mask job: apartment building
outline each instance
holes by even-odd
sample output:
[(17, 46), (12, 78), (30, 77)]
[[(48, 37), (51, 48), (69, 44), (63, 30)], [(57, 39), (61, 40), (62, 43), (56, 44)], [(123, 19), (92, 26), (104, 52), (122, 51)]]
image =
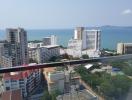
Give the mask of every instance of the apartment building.
[(0, 51), (0, 57), (2, 62), (1, 63), (2, 66), (5, 67), (10, 67), (17, 66), (25, 64), (28, 64), (29, 59), (28, 56), (27, 38), (27, 34), (25, 30), (21, 28), (14, 29), (10, 28), (6, 29), (6, 34), (7, 34), (6, 38), (7, 38), (2, 44), (1, 42)]
[(42, 41), (43, 42), (43, 46), (52, 45), (56, 45), (57, 43), (57, 36), (53, 35), (49, 36), (51, 37), (44, 37)]
[(58, 90), (63, 93), (64, 89), (64, 84), (65, 76), (63, 71), (57, 71), (55, 67), (53, 68), (45, 68), (44, 70), (44, 74), (47, 81), (48, 89), (48, 90), (50, 93), (54, 91)]
[(5, 91), (11, 91), (19, 89), (21, 90), (22, 94), (23, 97), (27, 97), (39, 84), (41, 81), (41, 75), (40, 70), (36, 69), (38, 70), (31, 70), (20, 72), (16, 72), (6, 73), (3, 75), (3, 79), (1, 80), (3, 80), (4, 88)]
[(79, 27), (75, 29), (74, 34), (74, 38), (70, 40), (69, 39), (67, 52), (70, 56), (71, 55), (74, 57), (80, 57), (85, 54), (89, 56), (90, 57), (99, 57), (101, 53), (100, 54), (101, 39), (101, 31), (99, 30), (88, 30), (82, 27)]
[(31, 42), (29, 46), (28, 44), (29, 48), (28, 46), (29, 50), (29, 58), (34, 60), (38, 62), (36, 63), (44, 63), (48, 61), (51, 57), (56, 56), (56, 57), (60, 55), (60, 47), (57, 45), (50, 45), (44, 46), (40, 45), (38, 46), (39, 45), (35, 46), (37, 45), (33, 46), (35, 47), (31, 46)]
[(120, 54), (132, 54), (132, 43), (118, 43), (117, 46), (117, 53)]
[(59, 69), (55, 67), (51, 68), (44, 68), (44, 73), (46, 81), (47, 79), (48, 90), (50, 93), (54, 91), (58, 90), (62, 93), (66, 93), (70, 92), (70, 89), (74, 87), (79, 88), (80, 84), (80, 77), (76, 74), (73, 72), (71, 72), (71, 70), (66, 71), (66, 70), (64, 71)]

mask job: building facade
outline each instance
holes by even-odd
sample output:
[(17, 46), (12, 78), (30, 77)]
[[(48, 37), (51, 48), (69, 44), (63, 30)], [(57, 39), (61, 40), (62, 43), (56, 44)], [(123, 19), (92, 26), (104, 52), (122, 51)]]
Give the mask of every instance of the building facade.
[(0, 44), (0, 51), (1, 65), (4, 67), (10, 67), (17, 66), (25, 64), (28, 64), (29, 59), (28, 56), (27, 38), (27, 34), (25, 30), (21, 28), (14, 29), (10, 28), (11, 29), (6, 29), (7, 38), (4, 42)]
[(72, 55), (74, 57), (81, 57), (83, 55), (88, 55), (90, 57), (99, 57), (101, 53), (100, 54), (101, 39), (101, 31), (99, 30), (89, 30), (83, 28), (83, 27), (79, 27), (75, 29), (74, 38), (74, 39), (69, 40), (68, 45), (67, 53), (70, 55)]
[(50, 58), (55, 56), (56, 57), (60, 55), (60, 47), (57, 45), (51, 45), (43, 46), (41, 45), (38, 47), (39, 46), (35, 47), (37, 46), (31, 47), (32, 46), (27, 47), (29, 48), (29, 58), (32, 59), (38, 63), (44, 63), (48, 61), (49, 59), (50, 61)]
[(76, 29), (74, 31), (74, 39), (81, 40), (82, 40), (82, 36), (84, 29), (84, 27), (76, 27)]
[(117, 53), (120, 54), (132, 54), (132, 43), (118, 43), (117, 46)]
[(63, 71), (57, 71), (56, 68), (45, 68), (44, 70), (44, 74), (47, 81), (48, 89), (49, 93), (53, 93), (51, 92), (58, 90), (62, 93), (63, 93), (64, 89), (64, 81), (65, 83), (64, 79), (65, 81), (65, 76)]
[(57, 36), (53, 35), (49, 36), (51, 37), (44, 37), (42, 41), (43, 41), (43, 46), (52, 45), (56, 45), (57, 43)]
[(27, 33), (24, 29), (20, 28), (16, 28), (18, 29), (8, 29), (6, 30), (7, 36), (7, 40), (10, 44), (11, 46), (11, 50), (10, 48), (11, 55), (9, 56), (12, 56), (13, 62), (13, 66), (21, 65), (24, 64), (28, 64), (28, 54), (27, 39)]
[(34, 70), (19, 72), (5, 73), (3, 76), (3, 80), (4, 90), (7, 91), (11, 91), (19, 89), (21, 90), (23, 98), (24, 97), (26, 97), (40, 84), (41, 80), (41, 75), (40, 70), (36, 69), (38, 70)]
[(66, 51), (68, 54), (73, 56), (74, 57), (81, 57), (82, 55), (82, 40), (72, 39), (70, 41), (69, 39), (68, 46), (67, 51)]

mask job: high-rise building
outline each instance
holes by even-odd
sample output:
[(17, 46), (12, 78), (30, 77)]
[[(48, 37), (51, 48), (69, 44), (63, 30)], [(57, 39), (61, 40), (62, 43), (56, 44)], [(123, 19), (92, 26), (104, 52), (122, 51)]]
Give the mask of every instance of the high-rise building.
[(117, 46), (117, 53), (120, 54), (132, 54), (132, 43), (118, 43)]
[(101, 36), (101, 31), (99, 30), (87, 30), (82, 27), (77, 27), (74, 32), (74, 39), (69, 40), (67, 52), (69, 55), (73, 55), (73, 57), (81, 57), (81, 56), (86, 54), (87, 55), (90, 57), (98, 57), (100, 56), (100, 52)]
[(49, 36), (51, 37), (44, 37), (42, 41), (43, 41), (43, 44), (44, 46), (49, 45), (56, 45), (57, 43), (57, 37), (54, 35)]
[(99, 30), (85, 30), (83, 31), (82, 42), (82, 49), (87, 50), (87, 49), (90, 50), (100, 50), (100, 42), (101, 44), (100, 39), (101, 39), (100, 35), (101, 31)]
[(13, 62), (13, 66), (17, 65), (28, 64), (28, 54), (27, 39), (27, 34), (25, 30), (21, 28), (17, 28), (19, 29), (9, 29), (5, 30), (7, 31), (7, 40), (10, 44), (11, 48), (10, 53), (11, 51), (10, 55), (11, 54), (10, 56), (12, 56)]
[(74, 39), (82, 40), (82, 36), (84, 29), (84, 27), (77, 27), (74, 31)]

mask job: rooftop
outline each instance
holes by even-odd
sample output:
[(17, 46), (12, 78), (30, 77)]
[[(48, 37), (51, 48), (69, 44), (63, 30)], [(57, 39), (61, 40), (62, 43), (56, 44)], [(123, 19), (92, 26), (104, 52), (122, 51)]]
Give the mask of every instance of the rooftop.
[[(57, 99), (57, 100), (71, 100), (71, 98), (74, 100), (98, 100), (97, 97), (87, 90), (80, 90), (82, 91), (78, 91), (78, 94), (76, 90), (76, 92), (72, 92), (71, 94), (69, 93), (62, 95), (58, 96)], [(62, 98), (63, 98), (64, 99), (62, 99)]]

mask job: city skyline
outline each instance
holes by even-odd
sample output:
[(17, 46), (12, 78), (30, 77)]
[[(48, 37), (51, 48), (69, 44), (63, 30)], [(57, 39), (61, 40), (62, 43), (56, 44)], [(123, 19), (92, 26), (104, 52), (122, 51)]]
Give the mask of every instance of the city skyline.
[(1, 16), (0, 20), (1, 24), (0, 25), (0, 29), (4, 29), (8, 27), (23, 27), (29, 29), (42, 29), (61, 28), (73, 28), (77, 26), (85, 26), (83, 27), (96, 26), (110, 25), (119, 26), (132, 26), (132, 9), (131, 5), (132, 1), (130, 0), (120, 0), (120, 2), (113, 0), (109, 1), (103, 0), (99, 1), (95, 0), (77, 0), (79, 1), (73, 0), (47, 0), (49, 1), (43, 0), (28, 0), (30, 1), (25, 0), (21, 1), (19, 0), (15, 0), (9, 1), (5, 0), (3, 1), (1, 0), (0, 7), (0, 12)]

